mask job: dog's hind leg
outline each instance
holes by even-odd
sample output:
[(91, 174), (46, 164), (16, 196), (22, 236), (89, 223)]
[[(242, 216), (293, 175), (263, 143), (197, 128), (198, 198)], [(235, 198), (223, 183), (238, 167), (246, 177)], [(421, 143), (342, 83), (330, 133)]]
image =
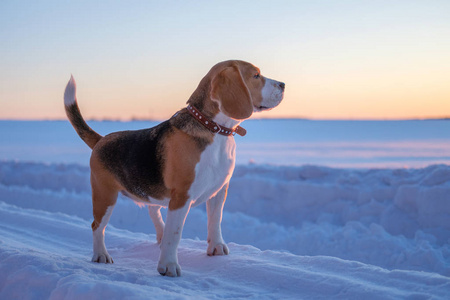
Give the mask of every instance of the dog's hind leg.
[(102, 176), (97, 175), (91, 172), (92, 198), (94, 220), (92, 224), (93, 238), (93, 254), (92, 261), (100, 263), (113, 263), (113, 260), (106, 249), (105, 242), (105, 229), (108, 223), (117, 199), (118, 193), (117, 189), (113, 188), (110, 183)]
[(149, 205), (148, 210), (149, 210), (149, 214), (154, 225), (155, 226), (157, 243), (160, 244), (162, 240), (165, 224), (162, 218), (160, 210), (162, 206)]
[(208, 244), (207, 251), (207, 255), (211, 256), (220, 255), (229, 255), (229, 250), (223, 239), (221, 229), (222, 213), (227, 194), (228, 182), (217, 194), (206, 202), (208, 222), (207, 228), (208, 232), (207, 240)]

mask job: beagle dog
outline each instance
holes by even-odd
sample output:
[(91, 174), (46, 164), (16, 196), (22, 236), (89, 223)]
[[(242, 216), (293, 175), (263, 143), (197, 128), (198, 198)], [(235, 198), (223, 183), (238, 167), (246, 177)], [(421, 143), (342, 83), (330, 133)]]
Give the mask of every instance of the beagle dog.
[[(104, 263), (114, 263), (105, 246), (104, 232), (113, 210), (119, 192), (139, 203), (148, 206), (149, 214), (156, 229), (156, 238), (160, 246), (160, 256), (157, 269), (160, 274), (174, 277), (181, 276), (181, 269), (178, 263), (177, 248), (180, 241), (185, 220), (190, 208), (206, 201), (208, 221), (207, 226), (207, 256), (226, 255), (230, 252), (223, 239), (221, 231), (222, 212), (229, 184), (235, 165), (235, 133), (244, 136), (246, 132), (239, 124), (256, 112), (269, 110), (277, 106), (283, 98), (285, 84), (262, 76), (259, 69), (251, 64), (243, 61), (232, 60), (216, 64), (200, 82), (197, 88), (187, 102), (188, 106), (179, 111), (169, 119), (152, 128), (140, 130), (117, 132), (102, 137), (87, 125), (80, 113), (76, 98), (76, 85), (72, 76), (66, 87), (64, 95), (65, 110), (69, 120), (80, 137), (92, 150), (90, 161), (93, 211), (94, 220), (92, 224), (93, 238), (93, 262)], [(166, 223), (162, 220), (160, 207), (168, 207)]]

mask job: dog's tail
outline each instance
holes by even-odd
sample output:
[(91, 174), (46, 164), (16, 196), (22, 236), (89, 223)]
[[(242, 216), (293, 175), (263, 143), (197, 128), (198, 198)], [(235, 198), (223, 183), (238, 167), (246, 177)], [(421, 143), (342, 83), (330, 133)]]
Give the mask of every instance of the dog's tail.
[(102, 137), (102, 136), (89, 127), (82, 117), (77, 103), (76, 96), (76, 84), (72, 75), (64, 91), (64, 101), (66, 114), (70, 122), (82, 140), (92, 149)]

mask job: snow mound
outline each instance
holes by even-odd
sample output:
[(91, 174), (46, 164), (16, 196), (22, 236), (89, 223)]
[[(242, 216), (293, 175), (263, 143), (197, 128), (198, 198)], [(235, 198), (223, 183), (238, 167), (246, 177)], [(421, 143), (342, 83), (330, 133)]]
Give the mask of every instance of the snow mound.
[[(450, 166), (436, 165), (421, 169), (388, 169), (366, 170), (338, 169), (313, 166), (291, 167), (255, 165), (237, 166), (231, 182), (223, 219), (223, 234), (226, 241), (241, 244), (249, 244), (263, 250), (277, 250), (299, 255), (323, 255), (370, 264), (391, 270), (397, 269), (433, 272), (450, 277)], [(0, 201), (23, 208), (63, 213), (92, 221), (89, 175), (89, 168), (77, 165), (49, 164), (14, 162), (0, 162)], [(139, 233), (154, 233), (154, 229), (146, 210), (137, 208), (133, 202), (121, 197), (109, 223), (115, 227)], [(190, 210), (182, 237), (206, 240), (206, 211), (202, 206)]]

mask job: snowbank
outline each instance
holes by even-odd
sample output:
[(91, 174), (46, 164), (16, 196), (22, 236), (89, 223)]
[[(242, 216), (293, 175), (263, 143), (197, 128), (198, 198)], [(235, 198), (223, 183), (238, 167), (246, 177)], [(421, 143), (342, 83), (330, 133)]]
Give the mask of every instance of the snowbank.
[[(223, 233), (226, 241), (242, 244), (249, 244), (264, 250), (268, 249), (286, 251), (299, 255), (323, 255), (358, 261), (392, 270), (398, 269), (434, 272), (450, 277), (450, 166), (436, 165), (421, 169), (349, 170), (310, 166), (296, 167), (285, 167), (250, 165), (237, 167), (231, 182), (223, 220)], [(65, 213), (91, 221), (89, 169), (78, 165), (24, 163), (18, 162), (1, 162), (0, 167), (0, 201), (20, 207)], [(113, 226), (135, 232), (154, 233), (154, 229), (145, 209), (140, 209), (130, 200), (121, 197), (110, 222)], [(188, 216), (183, 237), (206, 240), (206, 214), (203, 206), (192, 209)]]

